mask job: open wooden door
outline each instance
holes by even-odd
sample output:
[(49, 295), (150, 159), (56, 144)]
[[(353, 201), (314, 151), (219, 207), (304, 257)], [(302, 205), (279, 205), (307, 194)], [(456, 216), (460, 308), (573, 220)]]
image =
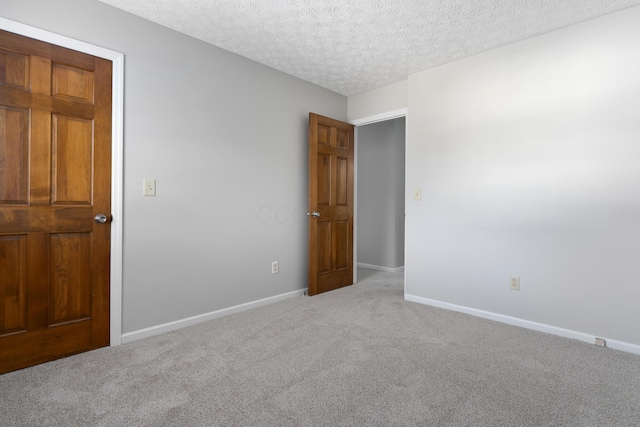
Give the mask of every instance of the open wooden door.
[(309, 266), (308, 292), (310, 296), (353, 284), (353, 225), (354, 203), (354, 127), (347, 123), (310, 113), (309, 118)]
[(112, 65), (109, 61), (0, 30), (0, 374), (109, 344), (109, 305), (111, 141), (111, 91)]

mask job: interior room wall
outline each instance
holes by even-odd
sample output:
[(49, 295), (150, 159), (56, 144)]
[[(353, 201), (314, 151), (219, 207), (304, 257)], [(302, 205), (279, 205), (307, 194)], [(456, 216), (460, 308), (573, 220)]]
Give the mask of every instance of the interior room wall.
[(352, 120), (367, 118), (381, 114), (399, 110), (406, 109), (407, 105), (407, 90), (408, 80), (403, 81), (386, 86), (367, 92), (348, 97), (348, 119), (351, 123)]
[[(422, 201), (407, 199), (405, 272), (406, 298), (561, 335), (592, 341), (594, 336), (606, 337), (608, 346), (640, 354), (639, 312), (636, 307), (640, 291), (637, 281), (640, 226), (637, 159), (640, 123), (638, 119), (640, 84), (637, 78), (640, 62), (637, 47), (640, 41), (640, 7), (634, 7), (408, 77), (406, 104), (390, 103), (384, 95), (399, 89), (394, 85), (349, 98), (349, 121), (355, 121), (407, 107), (407, 195), (414, 188), (422, 188)], [(510, 276), (520, 276), (521, 291), (509, 290)], [(400, 100), (403, 94), (395, 94), (391, 99)]]
[[(635, 7), (410, 76), (408, 87), (407, 186), (422, 188), (422, 201), (407, 201), (406, 294), (424, 302), (435, 301), (524, 321), (606, 338), (617, 346), (640, 352), (640, 282), (640, 190), (640, 142), (640, 7)], [(510, 290), (510, 276), (520, 276), (520, 291)]]
[[(347, 98), (93, 0), (2, 0), (0, 16), (125, 54), (123, 332), (127, 333), (307, 288), (307, 131), (309, 111), (342, 120), (347, 120)], [(157, 180), (157, 197), (142, 197), (142, 183), (145, 178)], [(271, 262), (278, 260), (280, 273), (271, 275)]]
[(357, 159), (358, 163), (357, 221), (358, 225), (357, 253), (358, 263), (382, 268), (393, 269), (404, 265), (404, 226), (405, 118), (399, 118), (358, 127)]

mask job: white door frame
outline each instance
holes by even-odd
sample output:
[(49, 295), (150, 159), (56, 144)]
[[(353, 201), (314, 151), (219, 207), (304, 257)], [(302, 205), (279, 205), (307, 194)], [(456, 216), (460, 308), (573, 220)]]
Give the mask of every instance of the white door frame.
[[(358, 184), (357, 180), (358, 158), (358, 127), (370, 124), (394, 119), (407, 116), (408, 108), (404, 108), (375, 115), (349, 121), (348, 123), (355, 126), (354, 151), (354, 222), (353, 255), (353, 280), (355, 284), (357, 281), (357, 196)], [(405, 188), (406, 186), (406, 171), (405, 173)], [(405, 136), (405, 145), (406, 143), (406, 134)]]
[(0, 17), (0, 29), (49, 43), (78, 51), (109, 60), (113, 62), (112, 79), (112, 156), (111, 189), (112, 220), (111, 225), (110, 299), (110, 346), (119, 345), (122, 341), (122, 307), (123, 235), (123, 128), (124, 76), (124, 54), (63, 36)]

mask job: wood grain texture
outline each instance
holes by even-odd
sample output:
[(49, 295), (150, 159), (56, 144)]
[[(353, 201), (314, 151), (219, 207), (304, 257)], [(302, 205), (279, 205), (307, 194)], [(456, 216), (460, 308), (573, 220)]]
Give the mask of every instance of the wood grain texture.
[(8, 86), (12, 86), (24, 90), (28, 90), (29, 86), (29, 60), (28, 56), (9, 51), (0, 48), (0, 84)]
[(0, 272), (2, 272), (0, 279), (0, 336), (10, 333), (20, 332), (26, 330), (26, 295), (27, 273), (27, 235), (16, 235), (14, 236), (0, 236)]
[(110, 216), (111, 146), (111, 62), (0, 30), (0, 167), (11, 161), (11, 167), (3, 167), (3, 182), (0, 186), (0, 336), (0, 373), (107, 345), (109, 341), (109, 266), (110, 224), (96, 224), (93, 219), (99, 212)]
[(353, 284), (353, 235), (354, 173), (354, 127), (348, 124), (311, 113), (309, 117), (309, 212), (319, 211), (320, 217), (309, 216), (309, 295), (313, 295)]
[(29, 111), (26, 109), (0, 105), (0, 204), (19, 204), (26, 205), (28, 201), (28, 192), (29, 178), (28, 174), (29, 146)]
[(91, 286), (87, 286), (91, 281), (91, 233), (71, 233), (67, 234), (51, 234), (51, 277), (49, 297), (49, 322), (51, 326), (65, 322), (83, 320), (88, 319), (91, 313)]
[(81, 119), (53, 114), (52, 149), (52, 204), (90, 205), (92, 201), (93, 171), (93, 120)]
[(63, 65), (59, 64), (54, 64), (53, 68), (52, 87), (52, 96), (92, 103), (94, 98), (94, 79), (93, 72)]

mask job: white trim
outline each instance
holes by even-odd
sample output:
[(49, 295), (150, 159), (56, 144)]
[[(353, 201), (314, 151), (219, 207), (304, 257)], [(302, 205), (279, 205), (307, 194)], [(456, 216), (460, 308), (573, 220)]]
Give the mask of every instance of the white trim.
[(355, 126), (360, 126), (364, 125), (398, 118), (407, 116), (408, 108), (404, 108), (402, 109), (395, 110), (388, 112), (379, 114), (363, 118), (351, 120), (349, 123)]
[(124, 54), (96, 46), (0, 17), (0, 29), (102, 58), (110, 60), (113, 64), (112, 77), (112, 168), (111, 177), (112, 195), (111, 252), (110, 283), (110, 345), (119, 345), (122, 340), (122, 275), (123, 253), (123, 143), (124, 91)]
[(242, 304), (195, 316), (131, 332), (122, 335), (122, 342), (126, 343), (172, 331), (229, 315), (238, 313), (293, 298), (303, 296), (307, 294), (307, 288), (295, 291)]
[(370, 269), (387, 272), (394, 273), (399, 273), (404, 272), (404, 266), (394, 268), (375, 265), (374, 265), (363, 263), (358, 262), (357, 265), (358, 267)]
[(357, 269), (358, 265), (357, 261), (358, 257), (358, 223), (357, 219), (358, 213), (358, 202), (357, 204), (358, 196), (358, 128), (354, 126), (354, 176), (353, 207), (354, 205), (353, 214), (353, 250), (352, 254), (353, 258), (352, 260), (353, 266), (353, 282), (354, 284), (358, 282), (358, 274)]
[(122, 343), (122, 312), (123, 268), (123, 225), (124, 213), (123, 209), (124, 163), (124, 65), (124, 55), (119, 53), (117, 58), (112, 59), (113, 66), (112, 77), (113, 84), (112, 91), (112, 180), (111, 191), (112, 199), (111, 246), (110, 289), (111, 293), (110, 302), (110, 344), (114, 346)]
[[(545, 324), (539, 323), (504, 315), (472, 308), (416, 296), (405, 293), (405, 300), (431, 306), (463, 313), (511, 325), (581, 341), (595, 345), (596, 336), (580, 332)], [(606, 339), (605, 337), (596, 337), (605, 339), (607, 347), (614, 349), (636, 354), (640, 354), (640, 345), (633, 344), (619, 341)]]
[[(605, 339), (606, 343), (606, 347), (626, 352), (640, 355), (640, 345), (633, 344), (621, 341), (615, 340)], [(602, 337), (597, 337), (600, 338)]]

